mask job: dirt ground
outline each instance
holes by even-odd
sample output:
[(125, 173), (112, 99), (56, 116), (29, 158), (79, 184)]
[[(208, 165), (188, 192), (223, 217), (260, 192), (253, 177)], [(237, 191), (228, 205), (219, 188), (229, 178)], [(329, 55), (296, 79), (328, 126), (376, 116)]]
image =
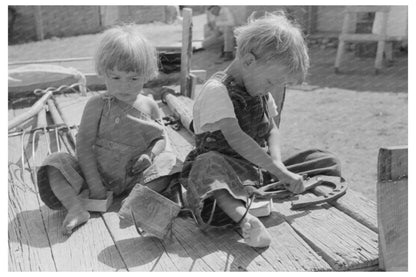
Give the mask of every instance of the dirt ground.
[[(341, 74), (334, 74), (333, 70), (336, 48), (310, 47), (311, 67), (307, 83), (312, 86), (288, 90), (281, 123), (283, 156), (287, 156), (297, 151), (313, 148), (325, 149), (334, 152), (341, 160), (343, 167), (343, 173), (352, 188), (364, 194), (372, 200), (376, 200), (377, 158), (379, 147), (408, 144), (408, 72), (407, 55), (396, 55), (393, 66), (385, 67), (379, 75), (375, 75), (373, 70), (374, 58), (359, 58), (349, 51), (341, 68)], [(9, 46), (8, 51), (9, 62), (27, 60), (84, 57), (91, 57), (101, 34), (51, 39), (45, 41)], [(139, 26), (144, 34), (156, 45), (168, 45), (181, 44), (181, 25), (175, 24), (152, 23)], [(205, 50), (194, 53), (192, 60), (192, 69), (206, 69), (209, 76), (213, 73), (226, 67), (227, 63), (216, 64), (215, 61), (219, 54), (217, 50)], [(201, 40), (205, 15), (200, 15), (193, 18), (193, 40)], [(93, 72), (93, 64), (79, 63), (76, 67), (83, 72)]]

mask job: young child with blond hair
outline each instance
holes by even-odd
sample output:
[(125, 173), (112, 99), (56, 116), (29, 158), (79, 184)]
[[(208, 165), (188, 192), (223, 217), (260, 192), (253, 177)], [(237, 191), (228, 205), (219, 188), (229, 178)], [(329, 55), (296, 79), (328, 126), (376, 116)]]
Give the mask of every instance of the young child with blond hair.
[(309, 65), (309, 58), (306, 44), (300, 29), (296, 24), (288, 20), (283, 11), (275, 14), (268, 14), (255, 20), (250, 18), (249, 23), (236, 29), (237, 52), (235, 60), (222, 72), (215, 73), (205, 84), (195, 100), (193, 111), (193, 126), (195, 133), (196, 148), (187, 156), (181, 176), (181, 181), (187, 189), (187, 200), (194, 213), (201, 228), (232, 226), (241, 227), (245, 242), (252, 247), (266, 247), (271, 243), (272, 237), (259, 219), (248, 213), (250, 195), (245, 185), (261, 186), (266, 184), (267, 180), (276, 179), (286, 184), (288, 189), (294, 193), (304, 192), (303, 175), (312, 176), (319, 174), (340, 175), (339, 161), (330, 153), (319, 150), (307, 150), (283, 161), (281, 156), (279, 130), (273, 119), (279, 114), (270, 91), (282, 93), (287, 85), (301, 83), (305, 78)]
[(67, 213), (62, 225), (64, 234), (71, 234), (74, 228), (88, 221), (90, 214), (83, 206), (78, 196), (85, 190), (89, 189), (89, 197), (93, 199), (105, 199), (109, 190), (116, 195), (131, 191), (135, 184), (139, 183), (159, 192), (167, 187), (173, 174), (180, 172), (181, 166), (170, 148), (157, 103), (152, 98), (142, 94), (143, 85), (158, 73), (156, 49), (139, 33), (134, 25), (116, 26), (105, 31), (96, 52), (95, 63), (97, 73), (104, 78), (108, 90), (104, 93), (90, 98), (87, 103), (83, 112), (76, 141), (76, 158), (67, 153), (54, 153), (47, 157), (38, 171), (38, 185), (41, 198), (50, 209), (66, 208)]

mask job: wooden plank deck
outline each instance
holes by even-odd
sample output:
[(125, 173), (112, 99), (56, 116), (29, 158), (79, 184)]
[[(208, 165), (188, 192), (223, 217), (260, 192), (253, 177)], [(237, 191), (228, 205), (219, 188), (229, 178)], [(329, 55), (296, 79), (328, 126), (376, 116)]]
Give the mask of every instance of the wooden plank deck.
[[(244, 244), (240, 233), (232, 229), (202, 232), (190, 218), (177, 218), (174, 223), (172, 237), (163, 241), (150, 237), (142, 236), (136, 231), (134, 226), (126, 227), (120, 226), (117, 213), (120, 207), (120, 199), (116, 199), (108, 212), (103, 214), (93, 213), (91, 219), (68, 237), (63, 236), (60, 229), (64, 216), (64, 211), (52, 211), (43, 204), (38, 195), (30, 171), (34, 172), (35, 168), (47, 156), (46, 136), (40, 136), (36, 142), (35, 161), (33, 158), (31, 144), (34, 136), (26, 136), (24, 141), (26, 157), (23, 183), (21, 176), (21, 146), (20, 136), (9, 137), (9, 271), (325, 271), (372, 270), (378, 267), (378, 247), (375, 203), (350, 190), (333, 205), (326, 204), (312, 209), (297, 211), (290, 210), (290, 202), (275, 201), (273, 214), (262, 220), (272, 235), (272, 244), (266, 249), (254, 249)], [(75, 94), (67, 94), (56, 97), (68, 120), (70, 125), (79, 123), (86, 100), (98, 92), (90, 92), (86, 97)], [(183, 159), (192, 148), (192, 137), (186, 130), (174, 131), (169, 127), (168, 132), (179, 157)], [(25, 110), (12, 108), (9, 112), (9, 119)], [(24, 125), (28, 131), (37, 122), (33, 120)], [(53, 133), (49, 133), (53, 151), (56, 151)], [(163, 113), (170, 114), (169, 110), (164, 104), (159, 103)], [(307, 194), (301, 197), (311, 197)]]

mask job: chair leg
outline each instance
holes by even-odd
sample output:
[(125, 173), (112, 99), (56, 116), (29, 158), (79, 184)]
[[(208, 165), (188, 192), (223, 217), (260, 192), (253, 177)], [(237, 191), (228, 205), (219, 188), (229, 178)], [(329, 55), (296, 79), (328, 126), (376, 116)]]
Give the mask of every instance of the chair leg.
[(339, 40), (339, 42), (336, 56), (335, 63), (335, 72), (336, 74), (339, 73), (339, 69), (342, 57), (345, 47), (345, 41), (343, 40)]
[(378, 74), (382, 67), (383, 56), (386, 42), (385, 40), (379, 40), (377, 46), (377, 51), (375, 63), (375, 73)]
[(385, 54), (386, 64), (387, 66), (391, 66), (393, 63), (393, 42), (391, 41), (387, 41), (385, 47)]

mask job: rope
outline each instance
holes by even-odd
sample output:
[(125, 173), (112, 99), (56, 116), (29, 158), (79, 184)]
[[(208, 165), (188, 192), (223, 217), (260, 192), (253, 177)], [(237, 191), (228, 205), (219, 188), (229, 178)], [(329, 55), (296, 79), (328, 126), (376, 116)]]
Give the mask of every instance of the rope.
[(85, 84), (83, 84), (78, 82), (71, 85), (62, 85), (57, 88), (55, 87), (49, 87), (45, 89), (36, 89), (32, 92), (37, 96), (39, 96), (44, 94), (50, 91), (52, 91), (53, 94), (57, 92), (59, 92), (63, 90), (71, 90), (75, 92), (79, 92), (75, 90), (74, 87), (78, 86), (80, 87)]

